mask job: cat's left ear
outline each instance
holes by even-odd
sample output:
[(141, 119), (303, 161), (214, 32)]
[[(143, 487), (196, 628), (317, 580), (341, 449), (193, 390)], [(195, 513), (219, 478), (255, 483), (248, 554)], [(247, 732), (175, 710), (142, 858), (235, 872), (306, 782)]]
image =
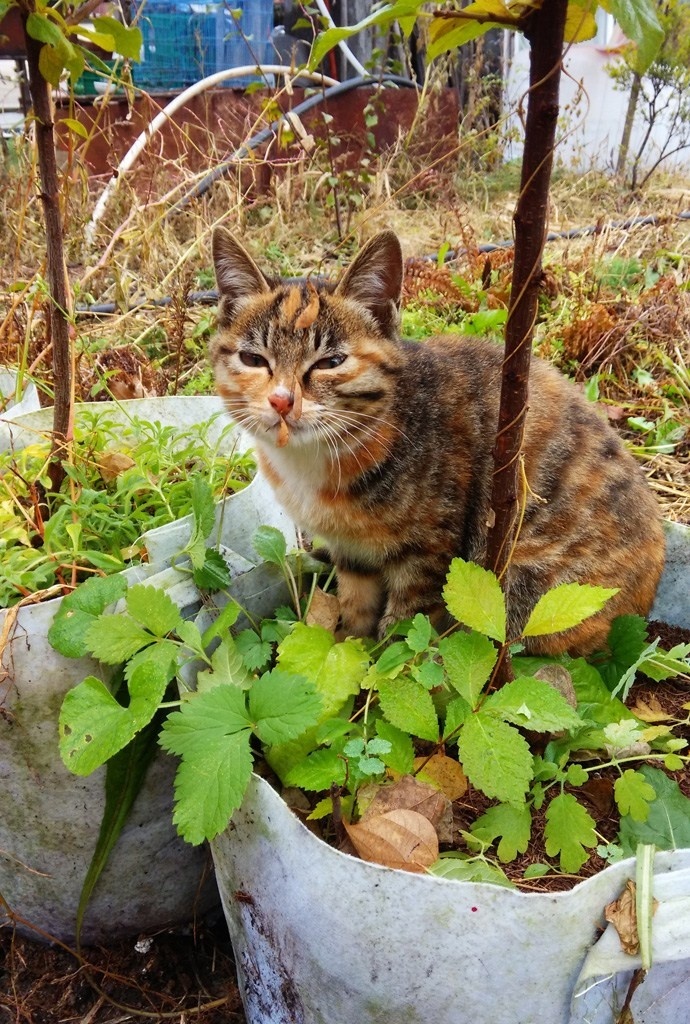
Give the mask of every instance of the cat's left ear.
[(401, 247), (397, 236), (391, 231), (383, 231), (372, 238), (359, 253), (336, 288), (336, 294), (356, 301), (367, 308), (374, 317), (385, 335), (391, 337), (397, 337), (399, 329), (399, 313), (403, 275), (403, 260)]
[(219, 321), (222, 327), (224, 321), (229, 322), (233, 317), (237, 304), (259, 293), (270, 291), (269, 283), (250, 255), (246, 251), (224, 227), (218, 227), (213, 231), (212, 246), (215, 272), (221, 299), (219, 307)]

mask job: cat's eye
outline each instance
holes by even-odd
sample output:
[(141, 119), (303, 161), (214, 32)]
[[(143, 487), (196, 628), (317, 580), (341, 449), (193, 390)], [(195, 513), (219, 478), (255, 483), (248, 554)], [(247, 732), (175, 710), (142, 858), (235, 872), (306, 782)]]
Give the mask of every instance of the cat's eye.
[(266, 358), (256, 353), (248, 351), (241, 351), (239, 354), (240, 360), (245, 366), (252, 367), (261, 367), (270, 368), (268, 361)]
[(324, 370), (337, 368), (339, 366), (345, 361), (347, 355), (341, 354), (335, 354), (321, 359), (312, 364), (311, 369)]

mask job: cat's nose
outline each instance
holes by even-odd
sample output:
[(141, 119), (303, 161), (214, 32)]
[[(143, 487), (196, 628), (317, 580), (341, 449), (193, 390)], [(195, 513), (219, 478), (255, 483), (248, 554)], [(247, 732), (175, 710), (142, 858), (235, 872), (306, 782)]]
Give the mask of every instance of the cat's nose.
[(273, 409), (280, 415), (283, 416), (292, 411), (294, 404), (294, 393), (286, 388), (278, 387), (268, 396), (268, 400)]

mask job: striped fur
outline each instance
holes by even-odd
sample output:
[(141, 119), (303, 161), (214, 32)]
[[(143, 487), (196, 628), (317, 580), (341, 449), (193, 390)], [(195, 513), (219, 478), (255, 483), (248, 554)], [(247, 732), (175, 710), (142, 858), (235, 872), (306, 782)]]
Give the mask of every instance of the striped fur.
[[(451, 558), (458, 555), (481, 563), (485, 550), (502, 355), (500, 346), (484, 340), (445, 335), (421, 344), (401, 341), (398, 332), (403, 257), (395, 234), (383, 231), (366, 246), (335, 288), (315, 288), (311, 282), (286, 286), (265, 277), (242, 247), (221, 228), (214, 235), (214, 256), (220, 293), (219, 330), (209, 350), (218, 388), (232, 417), (253, 435), (259, 461), (282, 506), (307, 533), (326, 542), (336, 566), (344, 632), (356, 635), (382, 635), (390, 625), (419, 611), (442, 617), (441, 591)], [(576, 628), (546, 640), (531, 640), (531, 651), (585, 653), (604, 647), (611, 619), (623, 613), (648, 613), (663, 565), (664, 543), (658, 507), (637, 465), (607, 423), (563, 376), (536, 359), (530, 375), (530, 400), (523, 451), (530, 492), (507, 580), (510, 636), (517, 637), (539, 595), (560, 582), (580, 581), (621, 589), (601, 613)]]

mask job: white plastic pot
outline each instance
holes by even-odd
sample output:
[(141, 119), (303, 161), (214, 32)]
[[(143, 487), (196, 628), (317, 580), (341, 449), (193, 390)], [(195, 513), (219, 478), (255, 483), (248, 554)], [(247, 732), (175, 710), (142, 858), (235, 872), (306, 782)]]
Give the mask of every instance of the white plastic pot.
[[(46, 635), (62, 598), (0, 612), (0, 636), (7, 640), (0, 663), (0, 894), (19, 919), (18, 929), (32, 937), (74, 942), (75, 918), (81, 888), (95, 847), (103, 813), (105, 768), (84, 779), (67, 772), (58, 754), (58, 715), (66, 691), (90, 673), (106, 680), (108, 669), (89, 659), (65, 659), (50, 647)], [(188, 922), (218, 901), (208, 850), (192, 847), (178, 837), (172, 824), (174, 759), (162, 752), (155, 758), (129, 818), (98, 883), (85, 916), (81, 939), (85, 944), (111, 941), (117, 938)], [(277, 578), (255, 564), (258, 558), (246, 545), (246, 540), (260, 524), (283, 526), (292, 545), (295, 534), (261, 482), (256, 480), (242, 492), (226, 500), (223, 521), (223, 541), (233, 577), (232, 592), (256, 614), (266, 614), (266, 603), (283, 600)], [(126, 570), (131, 581), (141, 579), (164, 588), (181, 609), (190, 613), (199, 607), (199, 596), (189, 577), (165, 567), (189, 524), (182, 521), (181, 534), (177, 523), (153, 531), (149, 551), (152, 564)], [(207, 420), (220, 406), (216, 399), (166, 399), (125, 402), (121, 414), (111, 406), (98, 405), (108, 416), (133, 414), (183, 426)], [(35, 438), (35, 431), (49, 428), (51, 412), (45, 411), (16, 419), (10, 440), (14, 446)], [(0, 903), (0, 926), (12, 923)], [(169, 543), (167, 559), (155, 557)], [(217, 426), (219, 431), (228, 423), (224, 417)], [(236, 534), (239, 553), (232, 554)]]
[(22, 394), (17, 398), (18, 375), (16, 370), (2, 367), (0, 371), (0, 451), (9, 440), (10, 435), (8, 423), (18, 416), (39, 410), (40, 404), (38, 392), (34, 383), (27, 378), (24, 379)]
[[(233, 944), (248, 1024), (468, 1024), (617, 1024), (633, 972), (641, 960), (623, 952), (613, 925), (605, 926), (604, 907), (620, 895), (628, 878), (635, 878), (635, 859), (618, 863), (562, 894), (526, 894), (487, 884), (467, 883), (403, 872), (358, 860), (327, 846), (306, 828), (265, 781), (255, 776), (241, 808), (224, 834), (211, 844), (219, 888)], [(653, 966), (631, 1000), (634, 1024), (685, 1024), (690, 1004), (690, 849), (656, 854), (654, 895), (659, 904), (653, 919)], [(654, 614), (690, 627), (690, 529), (669, 526), (669, 568), (660, 587)], [(685, 571), (676, 573), (675, 558), (684, 559)]]

